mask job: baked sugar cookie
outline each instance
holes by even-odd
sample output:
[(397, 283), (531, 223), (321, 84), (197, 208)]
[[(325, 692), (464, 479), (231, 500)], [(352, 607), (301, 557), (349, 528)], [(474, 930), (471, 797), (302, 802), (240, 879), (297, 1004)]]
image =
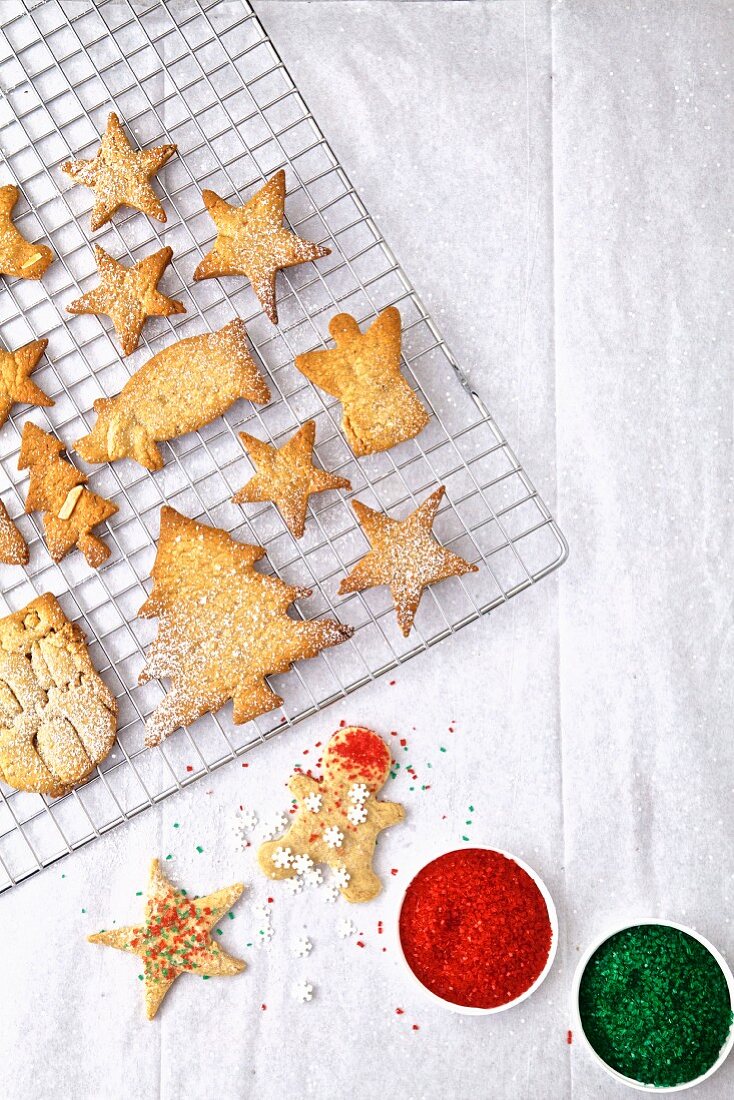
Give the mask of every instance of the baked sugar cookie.
[(143, 617), (159, 617), (159, 633), (149, 648), (147, 664), (139, 679), (170, 678), (171, 688), (146, 723), (146, 745), (157, 744), (177, 728), (189, 724), (208, 711), (216, 711), (232, 698), (234, 723), (244, 723), (280, 705), (283, 701), (266, 682), (266, 677), (288, 671), (296, 661), (315, 657), (318, 653), (349, 638), (354, 630), (333, 620), (298, 620), (288, 617), (287, 610), (294, 601), (309, 596), (311, 590), (289, 586), (277, 577), (258, 572), (253, 566), (266, 554), (264, 548), (235, 541), (226, 531), (191, 520), (166, 505), (161, 509), (161, 526), (156, 559), (152, 570), (153, 590), (138, 613)]
[(0, 348), (0, 426), (4, 424), (14, 403), (23, 403), (44, 407), (53, 406), (54, 401), (45, 394), (30, 380), (29, 376), (36, 367), (48, 344), (48, 340), (42, 339), (30, 342), (13, 352)]
[(7, 564), (27, 564), (29, 560), (29, 549), (21, 533), (11, 518), (4, 504), (0, 500), (0, 562)]
[(185, 312), (184, 304), (157, 291), (157, 285), (174, 254), (170, 247), (166, 247), (146, 257), (130, 267), (115, 260), (100, 246), (95, 246), (94, 251), (101, 280), (97, 286), (69, 304), (66, 308), (72, 314), (103, 314), (111, 318), (125, 356), (129, 355), (137, 348), (144, 323), (148, 317), (168, 316)]
[(198, 429), (220, 416), (240, 398), (260, 403), (268, 402), (271, 393), (250, 354), (244, 321), (236, 319), (216, 332), (182, 339), (158, 352), (133, 375), (116, 397), (98, 399), (94, 403), (97, 420), (92, 431), (74, 444), (84, 461), (96, 463), (130, 457), (151, 471), (161, 469), (165, 462), (156, 444)]
[(386, 450), (417, 435), (429, 422), (429, 415), (401, 373), (401, 318), (396, 307), (389, 307), (362, 333), (356, 320), (349, 314), (339, 314), (330, 321), (329, 330), (336, 344), (335, 349), (312, 351), (296, 357), (295, 366), (313, 383), (341, 402), (343, 409), (342, 427), (348, 442), (355, 455), (362, 456)]
[(383, 585), (389, 587), (402, 633), (407, 637), (411, 630), (423, 590), (430, 585), (452, 576), (460, 576), (477, 571), (478, 567), (443, 547), (432, 534), (432, 527), (446, 487), (441, 486), (404, 520), (396, 520), (357, 501), (352, 502), (354, 509), (372, 548), (340, 584), (339, 594), (362, 591), (368, 588)]
[(137, 151), (130, 144), (115, 112), (108, 116), (107, 127), (95, 156), (89, 160), (78, 159), (64, 163), (61, 169), (77, 183), (92, 189), (96, 197), (91, 216), (91, 230), (96, 231), (106, 224), (120, 207), (126, 205), (164, 223), (167, 219), (163, 207), (150, 181), (156, 173), (176, 151), (177, 145), (171, 144)]
[(379, 801), (376, 795), (389, 777), (391, 758), (387, 744), (373, 731), (360, 727), (347, 727), (336, 732), (326, 746), (323, 759), (323, 778), (319, 779), (300, 773), (293, 775), (287, 784), (297, 803), (295, 815), (286, 832), (277, 839), (263, 843), (258, 852), (258, 861), (266, 876), (275, 879), (295, 876), (302, 856), (315, 863), (325, 863), (335, 870), (341, 893), (350, 902), (368, 901), (381, 891), (381, 883), (372, 866), (375, 844), (382, 830), (403, 820), (404, 808), (397, 803)]
[(117, 701), (92, 666), (81, 629), (68, 621), (54, 596), (46, 593), (18, 611), (0, 620), (0, 779), (17, 789), (59, 797), (84, 780), (110, 752), (116, 736)]
[(13, 184), (0, 187), (0, 275), (8, 275), (20, 278), (36, 280), (40, 279), (53, 260), (53, 253), (47, 246), (29, 242), (21, 234), (12, 222), (12, 212), (19, 196), (18, 188)]
[(206, 207), (216, 226), (217, 236), (214, 246), (194, 271), (194, 280), (242, 274), (248, 279), (264, 311), (273, 324), (277, 324), (276, 274), (280, 270), (329, 255), (331, 250), (303, 239), (283, 226), (286, 188), (284, 170), (279, 170), (245, 205), (239, 206), (230, 204), (210, 190), (204, 190), (202, 196)]
[(56, 562), (61, 561), (69, 551), (76, 547), (80, 550), (92, 568), (98, 568), (110, 555), (109, 546), (93, 533), (93, 528), (107, 520), (119, 510), (117, 506), (84, 487), (89, 478), (61, 456), (65, 448), (63, 443), (31, 422), (25, 422), (18, 464), (19, 469), (30, 469), (30, 483), (25, 507), (26, 513), (42, 510), (45, 537), (52, 559)]
[(146, 1018), (153, 1019), (167, 993), (179, 975), (188, 972), (199, 976), (214, 977), (235, 975), (246, 969), (246, 963), (227, 953), (211, 935), (217, 923), (227, 914), (244, 890), (243, 883), (237, 883), (201, 898), (191, 897), (184, 890), (173, 887), (164, 874), (158, 860), (154, 859), (151, 864), (144, 922), (138, 925), (103, 931), (89, 936), (87, 941), (113, 947), (137, 955), (142, 961)]
[(313, 465), (313, 451), (316, 429), (315, 421), (311, 420), (304, 424), (282, 447), (277, 448), (244, 432), (238, 434), (257, 471), (254, 477), (231, 498), (236, 503), (249, 503), (272, 501), (277, 507), (287, 527), (297, 539), (303, 536), (309, 497), (317, 493), (337, 489), (348, 489), (352, 486), (346, 478), (336, 476)]

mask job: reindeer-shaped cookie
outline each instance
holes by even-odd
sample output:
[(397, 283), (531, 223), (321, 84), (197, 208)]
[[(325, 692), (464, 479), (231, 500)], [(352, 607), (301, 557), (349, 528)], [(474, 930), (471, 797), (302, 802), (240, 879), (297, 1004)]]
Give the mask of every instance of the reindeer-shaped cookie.
[(265, 843), (259, 848), (258, 858), (261, 868), (268, 877), (276, 879), (291, 877), (311, 863), (325, 863), (337, 871), (337, 880), (342, 894), (350, 902), (368, 901), (380, 892), (381, 884), (371, 865), (377, 836), (382, 830), (404, 819), (404, 809), (400, 804), (380, 801), (375, 797), (389, 775), (391, 758), (388, 746), (376, 733), (361, 727), (347, 727), (336, 732), (329, 741), (323, 756), (323, 778), (319, 779), (303, 774), (294, 774), (287, 785), (299, 804), (294, 819), (283, 837)]

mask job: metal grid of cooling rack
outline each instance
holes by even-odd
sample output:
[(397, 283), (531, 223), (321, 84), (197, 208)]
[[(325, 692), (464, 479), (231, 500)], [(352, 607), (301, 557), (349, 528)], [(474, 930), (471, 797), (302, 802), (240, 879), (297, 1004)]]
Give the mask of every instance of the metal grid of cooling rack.
[[(0, 290), (0, 336), (7, 347), (46, 335), (49, 355), (33, 378), (57, 403), (47, 411), (16, 409), (0, 432), (0, 492), (31, 546), (30, 567), (3, 567), (5, 610), (13, 611), (44, 590), (56, 593), (67, 615), (86, 631), (93, 663), (117, 695), (120, 709), (117, 747), (85, 786), (56, 801), (0, 787), (0, 893), (203, 775), (431, 646), (546, 575), (566, 558), (566, 541), (482, 402), (472, 391), (325, 140), (253, 10), (239, 0), (164, 3), (116, 0), (11, 0), (2, 7), (0, 30), (0, 145), (3, 182), (15, 181), (22, 191), (16, 222), (27, 239), (50, 241), (57, 258), (40, 283), (5, 279)], [(358, 628), (352, 640), (275, 679), (285, 707), (241, 728), (233, 725), (230, 708), (206, 717), (153, 750), (143, 748), (143, 722), (162, 695), (161, 684), (136, 684), (156, 624), (136, 618), (154, 557), (160, 505), (164, 502), (267, 548), (269, 566), (287, 581), (314, 589), (301, 608), (308, 618), (328, 612)], [(115, 394), (144, 360), (175, 339), (217, 327), (241, 315), (275, 396), (257, 411), (241, 401), (222, 419), (165, 447), (166, 466), (153, 476), (128, 461), (91, 470), (91, 487), (120, 506), (109, 525), (110, 560), (96, 573), (76, 553), (53, 566), (41, 540), (38, 516), (22, 516), (26, 480), (16, 471), (20, 432), (28, 415), (70, 443), (89, 429), (94, 398)], [(113, 108), (139, 146), (176, 141), (179, 153), (157, 177), (169, 218), (164, 227), (128, 210), (93, 238), (118, 258), (137, 260), (164, 242), (175, 250), (164, 290), (186, 302), (187, 314), (148, 322), (139, 350), (123, 363), (105, 318), (68, 316), (63, 307), (95, 281), (88, 213), (92, 195), (63, 178), (59, 166), (71, 156), (90, 156)], [(292, 359), (328, 340), (328, 321), (336, 311), (348, 311), (364, 322), (392, 303), (403, 315), (405, 373), (433, 414), (420, 438), (357, 463), (339, 433), (339, 407), (297, 373)], [(204, 185), (240, 202), (282, 165), (288, 174), (287, 218), (301, 235), (330, 245), (330, 257), (279, 276), (279, 327), (271, 327), (243, 279), (192, 284), (191, 273), (215, 235), (199, 195)], [(338, 581), (367, 548), (348, 501), (352, 498), (403, 515), (440, 482), (448, 489), (435, 529), (443, 543), (481, 566), (478, 574), (449, 580), (425, 593), (411, 638), (403, 640), (384, 590), (337, 598)], [(317, 496), (304, 538), (296, 544), (270, 504), (244, 511), (229, 500), (250, 472), (236, 434), (243, 427), (278, 443), (309, 416), (317, 421), (317, 454), (323, 465), (352, 479), (352, 493)]]

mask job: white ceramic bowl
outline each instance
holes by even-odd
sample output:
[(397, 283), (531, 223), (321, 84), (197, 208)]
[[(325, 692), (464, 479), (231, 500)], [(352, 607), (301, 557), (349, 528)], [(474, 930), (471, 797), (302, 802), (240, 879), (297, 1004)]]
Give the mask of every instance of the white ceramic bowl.
[(576, 968), (572, 988), (573, 1035), (581, 1035), (585, 1047), (594, 1061), (604, 1069), (612, 1078), (638, 1091), (660, 1094), (668, 1094), (683, 1091), (698, 1085), (713, 1075), (726, 1059), (734, 1044), (734, 1024), (730, 1027), (730, 1031), (717, 1059), (705, 1073), (690, 1081), (672, 1086), (657, 1086), (643, 1083), (622, 1074), (606, 1063), (591, 1045), (584, 1031), (579, 1010), (579, 992), (582, 976), (591, 957), (601, 945), (614, 935), (631, 928), (648, 925), (671, 927), (687, 934), (701, 943), (711, 954), (721, 969), (727, 983), (731, 1003), (734, 1008), (734, 977), (725, 959), (711, 943), (693, 929), (673, 921), (653, 918), (626, 921), (610, 930), (593, 941), (583, 954)]
[[(490, 1015), (504, 1011), (522, 1002), (534, 993), (545, 979), (551, 968), (556, 954), (558, 937), (558, 923), (556, 909), (552, 898), (545, 884), (535, 871), (523, 861), (512, 853), (485, 845), (469, 844), (460, 848), (448, 848), (422, 860), (414, 866), (405, 889), (402, 893), (393, 925), (394, 942), (399, 956), (412, 981), (433, 1003), (438, 1004), (455, 1013), (476, 1016)], [(490, 1008), (480, 1008), (461, 1005), (447, 1000), (434, 993), (420, 981), (411, 968), (404, 954), (400, 937), (399, 924), (402, 908), (408, 888), (418, 873), (427, 865), (452, 852), (465, 852), (472, 849), (478, 849), (495, 852), (514, 862), (531, 878), (538, 888), (546, 904), (551, 930), (551, 943), (548, 957), (543, 969), (531, 986), (516, 998), (501, 1005)]]

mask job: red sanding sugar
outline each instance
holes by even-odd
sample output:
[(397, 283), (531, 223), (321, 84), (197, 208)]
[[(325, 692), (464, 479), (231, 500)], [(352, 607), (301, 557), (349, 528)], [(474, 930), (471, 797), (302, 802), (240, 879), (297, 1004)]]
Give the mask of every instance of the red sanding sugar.
[(425, 866), (409, 884), (400, 914), (399, 927), (401, 944), (409, 966), (421, 983), (440, 998), (465, 1007), (494, 1008), (514, 1000), (531, 987), (543, 970), (551, 949), (552, 929), (545, 900), (534, 880), (513, 860), (493, 850), (472, 848), (446, 853)]

